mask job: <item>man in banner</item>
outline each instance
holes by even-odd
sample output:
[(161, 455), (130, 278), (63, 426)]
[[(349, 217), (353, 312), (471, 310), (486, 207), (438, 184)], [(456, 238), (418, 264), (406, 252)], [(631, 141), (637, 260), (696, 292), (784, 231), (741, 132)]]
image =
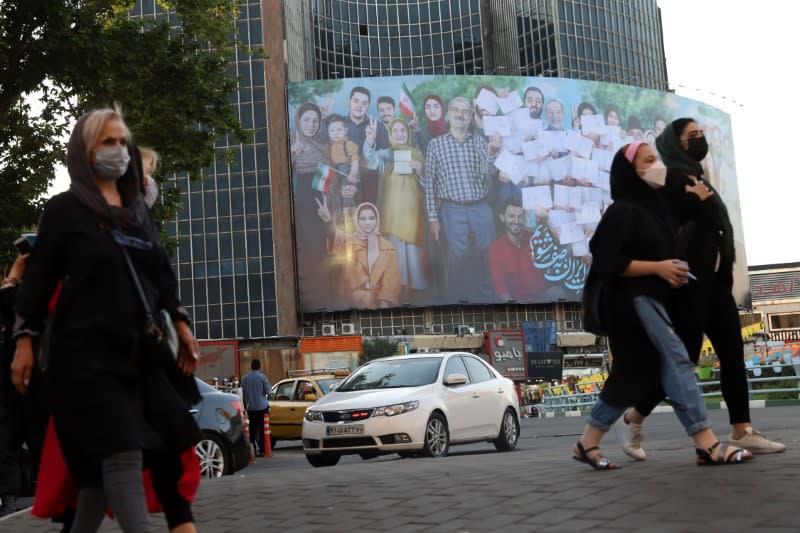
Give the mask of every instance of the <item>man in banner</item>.
[(456, 97), (449, 102), (447, 117), (449, 125), (448, 133), (433, 139), (428, 146), (425, 175), (429, 182), (425, 190), (426, 209), (432, 236), (439, 244), (446, 258), (444, 296), (452, 301), (487, 302), (495, 301), (490, 279), (487, 252), (495, 236), (493, 216), (487, 197), (496, 173), (493, 163), (502, 146), (500, 138), (496, 134), (488, 144), (484, 137), (475, 135), (470, 132), (473, 109), (468, 98)]
[(379, 97), (377, 101), (377, 110), (384, 125), (388, 128), (389, 123), (395, 118), (395, 100), (390, 96), (383, 95)]

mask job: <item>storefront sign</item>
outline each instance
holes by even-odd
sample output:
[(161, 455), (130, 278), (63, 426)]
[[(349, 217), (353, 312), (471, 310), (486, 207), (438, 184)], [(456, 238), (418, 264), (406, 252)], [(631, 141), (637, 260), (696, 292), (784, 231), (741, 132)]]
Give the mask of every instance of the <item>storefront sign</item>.
[(528, 373), (528, 380), (562, 380), (564, 352), (557, 351), (555, 352), (527, 352)]
[(522, 381), (526, 380), (524, 353), (522, 330), (491, 330), (486, 333), (486, 351), (490, 356), (490, 361), (493, 367), (506, 377), (513, 380)]

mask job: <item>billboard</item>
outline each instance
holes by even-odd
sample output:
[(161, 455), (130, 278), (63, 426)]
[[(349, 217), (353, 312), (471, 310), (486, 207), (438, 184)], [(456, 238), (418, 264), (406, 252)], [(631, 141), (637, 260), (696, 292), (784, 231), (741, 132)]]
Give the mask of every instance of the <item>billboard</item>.
[(706, 176), (724, 198), (734, 226), (737, 249), (735, 296), (740, 304), (747, 299), (746, 268), (729, 116), (715, 107), (669, 93), (609, 83), (557, 78), (452, 75), (369, 78), (306, 81), (288, 84), (289, 121), (297, 263), (300, 307), (304, 312), (436, 305), (579, 301), (591, 258), (587, 244), (610, 202), (609, 168), (615, 151), (635, 139), (653, 143), (657, 134), (676, 117), (694, 117), (705, 131), (711, 148), (705, 160)]

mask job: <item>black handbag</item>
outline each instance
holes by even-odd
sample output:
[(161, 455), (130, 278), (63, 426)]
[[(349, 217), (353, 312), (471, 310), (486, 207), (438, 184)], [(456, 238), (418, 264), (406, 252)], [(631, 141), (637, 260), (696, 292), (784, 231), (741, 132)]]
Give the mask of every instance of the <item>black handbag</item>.
[(608, 336), (608, 327), (604, 322), (601, 310), (601, 302), (603, 295), (605, 284), (593, 268), (590, 269), (586, 279), (582, 295), (583, 325), (584, 330), (599, 336)]
[(124, 245), (115, 238), (123, 252), (124, 257), (144, 310), (145, 315), (142, 339), (144, 344), (143, 355), (151, 368), (168, 368), (174, 365), (178, 356), (179, 340), (171, 316), (167, 310), (162, 309), (156, 313), (152, 312), (137, 272)]

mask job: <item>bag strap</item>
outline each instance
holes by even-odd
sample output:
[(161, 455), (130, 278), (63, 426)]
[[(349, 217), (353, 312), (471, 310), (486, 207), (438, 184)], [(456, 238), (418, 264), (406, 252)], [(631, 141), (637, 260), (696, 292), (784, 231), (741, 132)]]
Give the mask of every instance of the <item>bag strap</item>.
[[(154, 323), (154, 317), (149, 305), (141, 283), (140, 278), (124, 245), (116, 239), (114, 233), (110, 231), (112, 239), (120, 248), (124, 257), (131, 277), (142, 305), (144, 309), (146, 322), (150, 323)], [(114, 219), (115, 231), (122, 233), (116, 220)]]

